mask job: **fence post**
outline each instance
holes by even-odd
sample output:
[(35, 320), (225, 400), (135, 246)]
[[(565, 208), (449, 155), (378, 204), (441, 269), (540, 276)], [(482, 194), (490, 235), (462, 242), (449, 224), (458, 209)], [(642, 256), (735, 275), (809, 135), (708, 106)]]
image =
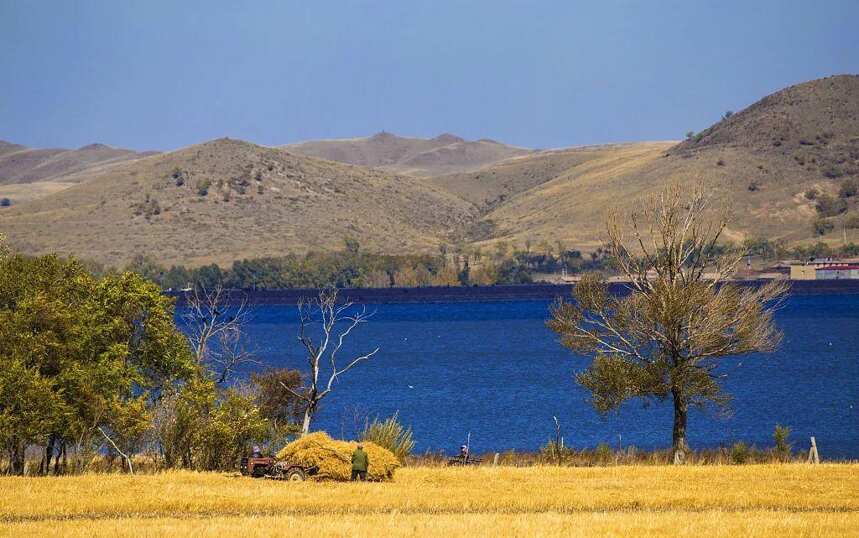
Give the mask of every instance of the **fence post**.
[(813, 435), (810, 439), (811, 443), (808, 456), (808, 463), (818, 464), (820, 463), (818, 451), (816, 443), (816, 439)]

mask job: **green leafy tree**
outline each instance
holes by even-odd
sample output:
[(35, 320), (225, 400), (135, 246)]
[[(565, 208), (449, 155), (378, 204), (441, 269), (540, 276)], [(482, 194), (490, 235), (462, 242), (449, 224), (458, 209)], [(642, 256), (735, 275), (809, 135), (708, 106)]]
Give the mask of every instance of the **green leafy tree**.
[[(591, 392), (594, 407), (606, 413), (632, 398), (672, 400), (674, 414), (672, 440), (676, 463), (684, 460), (687, 449), (687, 421), (689, 406), (727, 405), (730, 397), (722, 389), (716, 368), (723, 357), (774, 350), (782, 337), (772, 321), (773, 305), (786, 289), (783, 283), (773, 282), (756, 288), (742, 287), (725, 280), (742, 260), (742, 253), (710, 256), (728, 221), (724, 218), (710, 219), (707, 197), (699, 190), (687, 198), (679, 187), (672, 187), (650, 202), (642, 214), (631, 214), (628, 219), (614, 211), (607, 223), (609, 253), (629, 284), (630, 294), (620, 298), (609, 293), (606, 283), (599, 276), (588, 273), (574, 289), (575, 302), (561, 301), (554, 306), (548, 326), (560, 336), (562, 345), (593, 358), (589, 368), (577, 375), (577, 381)], [(620, 222), (632, 222), (632, 238), (625, 237)]]
[[(70, 444), (79, 455), (93, 444), (107, 440), (110, 447), (137, 445), (151, 404), (166, 386), (190, 374), (194, 365), (185, 338), (174, 326), (172, 300), (162, 295), (158, 287), (133, 273), (115, 274), (96, 279), (78, 262), (50, 256), (36, 257), (8, 256), (0, 261), (0, 370), (17, 371), (27, 379), (28, 391), (18, 390), (16, 384), (6, 378), (0, 379), (0, 413), (10, 427), (5, 432), (14, 473), (23, 473), (23, 467), (16, 465), (27, 442), (46, 446), (42, 469), (47, 472), (53, 456), (58, 470), (60, 454), (64, 458)], [(15, 421), (21, 409), (32, 409), (36, 421)]]

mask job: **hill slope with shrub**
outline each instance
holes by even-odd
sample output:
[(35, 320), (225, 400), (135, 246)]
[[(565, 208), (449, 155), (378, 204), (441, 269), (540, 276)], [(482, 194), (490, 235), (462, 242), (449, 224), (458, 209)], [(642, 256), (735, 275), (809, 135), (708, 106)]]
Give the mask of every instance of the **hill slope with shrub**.
[(855, 183), (859, 180), (859, 76), (837, 76), (808, 82), (779, 91), (735, 114), (726, 114), (722, 121), (680, 143), (642, 143), (541, 152), (482, 169), (476, 173), (443, 176), (428, 180), (480, 206), (481, 218), (472, 227), (472, 240), (483, 246), (502, 241), (521, 244), (560, 241), (588, 251), (601, 245), (605, 218), (612, 207), (627, 214), (640, 207), (644, 197), (656, 193), (668, 183), (702, 184), (716, 195), (716, 202), (730, 209), (734, 217), (725, 237), (738, 242), (754, 236), (782, 240), (790, 245), (819, 241), (840, 243), (844, 240), (859, 242), (858, 213)]
[(379, 252), (435, 251), (439, 241), (474, 217), (471, 204), (437, 188), (385, 172), (309, 158), (282, 150), (229, 139), (220, 139), (158, 156), (102, 168), (80, 183), (54, 194), (0, 211), (0, 225), (17, 249), (30, 253), (56, 252), (76, 255), (112, 264), (124, 263), (137, 253), (152, 254), (164, 263), (180, 262), (192, 265), (315, 250), (341, 249), (345, 237), (357, 240), (364, 249)]

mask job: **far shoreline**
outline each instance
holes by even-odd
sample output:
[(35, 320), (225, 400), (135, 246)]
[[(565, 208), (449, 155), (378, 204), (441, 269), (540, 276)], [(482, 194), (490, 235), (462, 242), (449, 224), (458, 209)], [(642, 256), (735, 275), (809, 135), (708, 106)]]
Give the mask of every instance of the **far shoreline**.
[[(553, 300), (559, 297), (569, 297), (575, 284), (536, 284), (440, 287), (343, 288), (339, 289), (340, 296), (357, 303), (380, 304), (482, 302), (492, 302), (542, 300)], [(294, 288), (290, 289), (228, 289), (228, 302), (233, 303), (245, 300), (254, 305), (295, 305), (302, 298), (315, 297), (320, 290), (313, 288)], [(859, 279), (843, 279), (839, 280), (790, 280), (789, 295), (859, 295)], [(176, 298), (178, 307), (184, 306), (186, 291), (169, 291), (165, 294)], [(628, 283), (612, 283), (608, 286), (613, 293), (621, 295), (626, 292)], [(768, 281), (758, 279), (731, 281), (742, 286), (760, 286)]]

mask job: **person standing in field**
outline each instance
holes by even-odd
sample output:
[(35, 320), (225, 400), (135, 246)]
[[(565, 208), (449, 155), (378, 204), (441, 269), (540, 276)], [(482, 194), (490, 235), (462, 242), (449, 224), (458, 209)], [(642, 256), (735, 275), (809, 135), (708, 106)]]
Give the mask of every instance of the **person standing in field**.
[(369, 459), (367, 454), (363, 449), (363, 444), (358, 444), (357, 448), (352, 455), (352, 464), (351, 481), (358, 479), (365, 481), (367, 477), (367, 472), (369, 464)]

